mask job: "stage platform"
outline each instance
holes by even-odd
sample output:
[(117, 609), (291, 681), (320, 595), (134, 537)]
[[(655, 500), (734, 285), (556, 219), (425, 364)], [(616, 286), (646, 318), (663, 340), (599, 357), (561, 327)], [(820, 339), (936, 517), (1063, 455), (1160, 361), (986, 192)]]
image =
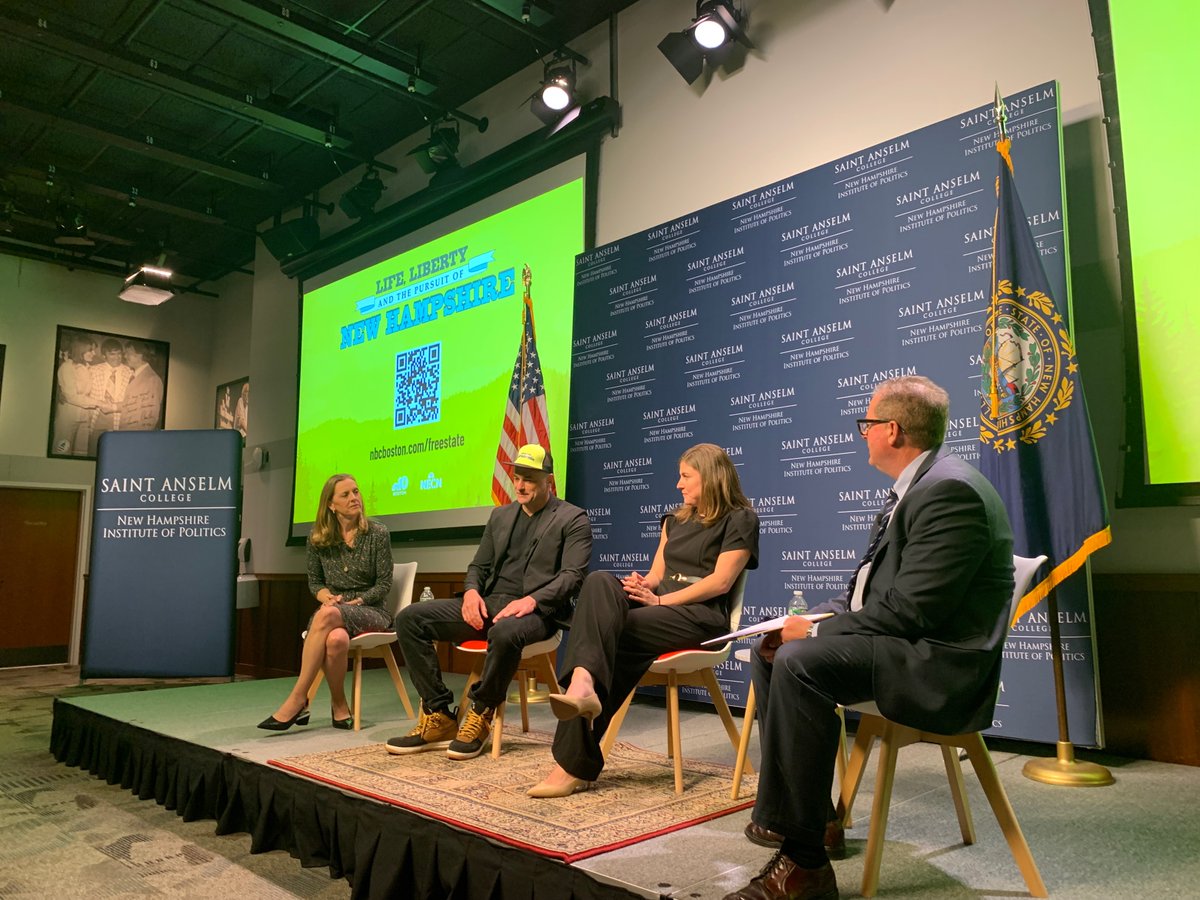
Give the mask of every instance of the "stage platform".
[[(277, 735), (254, 728), (288, 690), (290, 679), (198, 685), (55, 699), (51, 749), (56, 758), (176, 811), (184, 820), (214, 819), (218, 834), (246, 832), (253, 851), (286, 850), (306, 866), (327, 866), (334, 878), (346, 878), (355, 897), (442, 897), (451, 883), (454, 897), (669, 897), (716, 900), (745, 883), (771, 855), (742, 838), (749, 811), (737, 812), (568, 865), (464, 831), (445, 823), (299, 777), (267, 764), (275, 759), (380, 743), (411, 728), (384, 670), (365, 672), (365, 720), (359, 733), (330, 728), (324, 690), (313, 705), (313, 725)], [(993, 757), (1051, 894), (1059, 898), (1146, 896), (1146, 885), (1159, 884), (1155, 896), (1189, 896), (1172, 890), (1200, 883), (1193, 847), (1200, 841), (1200, 825), (1185, 798), (1200, 788), (1200, 770), (1106, 757), (1119, 780), (1114, 787), (1083, 790), (1042, 786), (1020, 776), (1023, 755), (994, 749)], [(978, 843), (963, 847), (939, 754), (935, 747), (918, 746), (902, 750), (881, 874), (881, 896), (941, 897), (1027, 896), (1025, 886), (973, 777), (967, 777)], [(698, 706), (684, 710), (684, 758), (730, 764), (734, 756), (716, 715)], [(858, 896), (873, 776), (869, 768), (856, 807), (855, 827), (848, 832), (850, 857), (834, 864), (843, 897)], [(657, 753), (666, 751), (665, 713), (660, 702), (633, 704), (620, 738)], [(531, 707), (532, 729), (552, 732), (554, 721), (547, 706)], [(1117, 842), (1104, 849), (1097, 844), (1100, 833)], [(512, 706), (508, 727), (519, 724), (518, 710)]]

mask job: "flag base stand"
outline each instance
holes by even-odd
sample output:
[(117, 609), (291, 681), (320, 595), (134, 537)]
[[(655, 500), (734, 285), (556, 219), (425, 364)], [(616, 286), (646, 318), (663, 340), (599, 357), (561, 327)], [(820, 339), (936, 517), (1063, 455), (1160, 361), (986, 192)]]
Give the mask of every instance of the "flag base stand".
[(1032, 780), (1053, 785), (1083, 787), (1112, 785), (1115, 780), (1110, 771), (1103, 766), (1088, 762), (1080, 762), (1075, 759), (1073, 745), (1068, 741), (1058, 741), (1057, 746), (1057, 759), (1034, 759), (1027, 761), (1022, 770), (1023, 774)]
[[(529, 674), (525, 697), (526, 704), (538, 704), (548, 702), (550, 691), (538, 689), (535, 675)], [(508, 696), (508, 702), (513, 703), (521, 703), (521, 697), (520, 690), (511, 692)]]

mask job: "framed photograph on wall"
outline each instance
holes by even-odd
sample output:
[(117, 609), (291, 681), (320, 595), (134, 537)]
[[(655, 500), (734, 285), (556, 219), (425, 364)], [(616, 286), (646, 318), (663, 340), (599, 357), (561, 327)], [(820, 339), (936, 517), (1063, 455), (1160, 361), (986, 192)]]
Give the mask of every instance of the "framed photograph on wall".
[(48, 440), (48, 457), (95, 459), (99, 436), (107, 431), (158, 430), (163, 429), (169, 357), (169, 343), (128, 336), (59, 325), (57, 329)]
[(247, 434), (249, 395), (250, 397), (249, 376), (219, 385), (216, 390), (214, 418), (214, 429), (237, 429), (244, 440)]

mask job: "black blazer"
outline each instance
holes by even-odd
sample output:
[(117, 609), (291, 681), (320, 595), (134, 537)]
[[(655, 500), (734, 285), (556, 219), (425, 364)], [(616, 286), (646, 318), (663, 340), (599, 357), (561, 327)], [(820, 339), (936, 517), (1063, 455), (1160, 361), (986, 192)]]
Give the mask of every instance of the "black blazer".
[(829, 605), (846, 611), (820, 624), (818, 640), (833, 634), (866, 634), (874, 638), (874, 699), (884, 715), (900, 723), (931, 732), (950, 734), (989, 728), (998, 691), (1002, 650), (1009, 623), (1009, 610), (1014, 587), (1011, 527), (1001, 499), (986, 478), (968, 464), (942, 447), (926, 458), (893, 514), (891, 524), (875, 555), (860, 611), (847, 611), (848, 597)]
[[(536, 529), (529, 540), (522, 589), (537, 602), (537, 614), (561, 622), (570, 619), (571, 604), (587, 572), (592, 546), (591, 526), (585, 510), (552, 496), (538, 517)], [(464, 588), (477, 590), (485, 597), (489, 595), (499, 577), (498, 563), (508, 546), (517, 516), (523, 514), (519, 503), (515, 501), (492, 511), (475, 556), (467, 570)]]

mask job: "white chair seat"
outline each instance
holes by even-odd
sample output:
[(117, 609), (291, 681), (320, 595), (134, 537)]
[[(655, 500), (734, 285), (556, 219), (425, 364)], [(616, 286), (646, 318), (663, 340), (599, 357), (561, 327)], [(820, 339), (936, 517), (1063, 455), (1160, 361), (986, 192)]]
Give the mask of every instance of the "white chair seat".
[[(364, 658), (378, 658), (385, 662), (394, 685), (409, 718), (414, 718), (415, 714), (402, 677), (389, 644), (395, 643), (397, 634), (392, 630), (381, 632), (364, 632), (350, 639), (348, 653), (353, 668), (353, 683), (351, 708), (354, 721), (353, 727), (355, 731), (361, 730), (362, 712), (362, 664)], [(393, 564), (393, 577), (385, 608), (393, 617), (411, 603), (417, 568), (417, 562)], [(323, 672), (319, 670), (308, 692), (308, 703), (312, 702), (323, 679)]]
[[(552, 692), (558, 692), (559, 688), (551, 655), (556, 651), (561, 642), (561, 632), (557, 632), (549, 638), (528, 644), (522, 650), (522, 663), (513, 675), (518, 684), (522, 722), (522, 732), (529, 732), (528, 701), (528, 677), (531, 673), (542, 680)], [(456, 645), (456, 650), (473, 655), (472, 666), (459, 703), (460, 716), (465, 711), (471, 686), (480, 679), (487, 648), (487, 640), (469, 640)], [(504, 719), (507, 702), (507, 697), (496, 708), (493, 720), (491, 753), (493, 758), (499, 758), (501, 751)]]
[[(733, 643), (728, 643), (717, 649), (686, 649), (662, 654), (652, 664), (637, 686), (665, 686), (667, 701), (668, 752), (674, 762), (675, 794), (683, 794), (683, 780), (678, 690), (680, 686), (703, 687), (707, 690), (735, 751), (739, 749), (739, 735), (714, 670), (728, 659)], [(608, 756), (614, 744), (636, 689), (624, 701), (611, 720), (601, 743), (601, 755)], [(730, 631), (736, 631), (740, 623), (747, 572), (744, 568), (731, 589)]]
[[(863, 897), (873, 897), (877, 889), (898, 750), (911, 743), (926, 742), (940, 746), (964, 845), (971, 845), (976, 839), (958, 751), (966, 753), (1030, 893), (1035, 897), (1047, 897), (1048, 893), (980, 732), (946, 735), (923, 732), (883, 717), (874, 701), (851, 705), (851, 709), (861, 714), (845, 777), (842, 781), (838, 811), (847, 823), (875, 738), (880, 738), (880, 752), (876, 768), (876, 780), (861, 891)], [(1009, 611), (1010, 619), (1034, 574), (1047, 557), (1042, 556), (1032, 559), (1014, 556), (1015, 584)]]

